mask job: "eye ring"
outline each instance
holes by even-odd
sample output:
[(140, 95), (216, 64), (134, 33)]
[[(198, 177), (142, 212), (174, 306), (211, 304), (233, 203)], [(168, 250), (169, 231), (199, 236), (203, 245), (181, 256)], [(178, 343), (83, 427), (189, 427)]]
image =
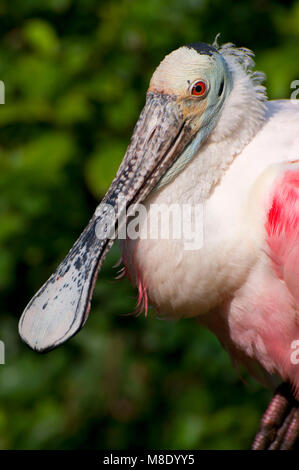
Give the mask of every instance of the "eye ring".
[(208, 85), (206, 81), (202, 80), (197, 80), (191, 84), (189, 90), (192, 96), (197, 97), (205, 97), (208, 91)]

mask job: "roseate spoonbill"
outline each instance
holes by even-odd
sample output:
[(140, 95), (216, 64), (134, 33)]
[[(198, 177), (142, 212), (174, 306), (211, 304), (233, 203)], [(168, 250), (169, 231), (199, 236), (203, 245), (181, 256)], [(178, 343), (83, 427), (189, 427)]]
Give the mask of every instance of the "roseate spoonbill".
[[(295, 355), (299, 337), (299, 107), (287, 100), (267, 101), (262, 73), (253, 71), (253, 52), (227, 43), (223, 46), (195, 43), (180, 48), (167, 55), (153, 74), (147, 94), (145, 107), (141, 113), (123, 161), (109, 190), (85, 229), (57, 270), (31, 300), (21, 317), (19, 327), (21, 337), (32, 349), (43, 352), (56, 347), (75, 334), (86, 322), (97, 274), (112, 243), (112, 233), (123, 228), (136, 213), (136, 203), (143, 203), (147, 211), (140, 224), (144, 225), (158, 203), (165, 211), (170, 204), (204, 205), (204, 241), (199, 249), (185, 250), (184, 239), (127, 238), (121, 242), (122, 256), (128, 276), (139, 289), (139, 301), (146, 310), (148, 302), (161, 315), (180, 317), (195, 317), (215, 334), (236, 364), (245, 364), (253, 376), (263, 384), (272, 386), (277, 378), (288, 384), (279, 389), (265, 416), (253, 447), (258, 448), (269, 447), (290, 446), (298, 433), (299, 365)], [(103, 233), (100, 240), (95, 231), (99, 226)], [(117, 206), (118, 218), (109, 211)]]

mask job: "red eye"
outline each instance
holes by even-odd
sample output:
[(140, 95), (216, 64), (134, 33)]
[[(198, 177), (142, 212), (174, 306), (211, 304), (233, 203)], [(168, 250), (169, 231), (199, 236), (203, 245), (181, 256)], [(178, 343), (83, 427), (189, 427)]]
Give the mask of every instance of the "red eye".
[(196, 81), (192, 86), (191, 90), (191, 94), (194, 96), (203, 96), (206, 92), (207, 87), (205, 82), (203, 81)]

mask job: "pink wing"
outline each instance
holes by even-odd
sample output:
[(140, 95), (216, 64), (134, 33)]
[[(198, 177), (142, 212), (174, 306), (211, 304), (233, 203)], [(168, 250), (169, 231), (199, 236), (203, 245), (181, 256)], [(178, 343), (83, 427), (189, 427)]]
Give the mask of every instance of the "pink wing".
[(278, 277), (285, 282), (297, 305), (299, 306), (299, 170), (297, 167), (294, 172), (288, 168), (276, 182), (273, 189), (272, 204), (268, 213), (266, 225), (267, 237), (267, 242), (269, 249), (269, 254), (272, 260), (275, 271)]
[[(285, 309), (281, 309), (275, 323), (269, 322), (269, 340), (267, 344), (269, 351), (276, 363), (282, 377), (291, 382), (295, 396), (299, 399), (299, 281), (299, 175), (298, 160), (293, 165), (289, 163), (279, 178), (275, 181), (270, 201), (270, 208), (267, 215), (266, 227), (268, 252), (274, 270), (278, 278), (282, 282), (281, 291), (286, 287), (290, 297), (289, 305), (285, 304)], [(277, 294), (273, 293), (273, 297), (279, 299), (280, 286), (276, 286)]]

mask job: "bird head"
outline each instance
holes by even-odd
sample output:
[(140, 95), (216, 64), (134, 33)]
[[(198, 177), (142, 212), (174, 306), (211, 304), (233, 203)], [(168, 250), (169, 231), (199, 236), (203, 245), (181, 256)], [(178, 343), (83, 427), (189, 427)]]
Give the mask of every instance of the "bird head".
[[(139, 181), (145, 195), (155, 188), (165, 185), (183, 169), (197, 152), (199, 148), (209, 135), (217, 123), (226, 100), (232, 89), (233, 83), (232, 76), (226, 61), (216, 48), (203, 43), (195, 43), (180, 48), (167, 55), (157, 68), (152, 76), (146, 97), (146, 103), (137, 123), (129, 146), (118, 174), (121, 179), (121, 173), (125, 174), (127, 184), (131, 185), (127, 178), (128, 173), (131, 173), (135, 184)], [(134, 172), (128, 172), (127, 167)]]

